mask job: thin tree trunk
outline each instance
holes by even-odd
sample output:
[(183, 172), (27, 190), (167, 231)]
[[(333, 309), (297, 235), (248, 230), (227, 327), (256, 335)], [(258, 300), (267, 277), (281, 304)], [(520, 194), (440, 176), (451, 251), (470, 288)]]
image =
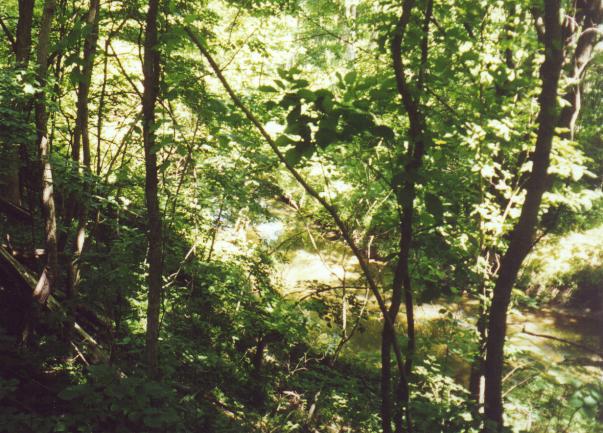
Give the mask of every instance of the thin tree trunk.
[[(423, 33), (421, 44), (421, 61), (413, 90), (409, 84), (402, 57), (402, 44), (407, 26), (414, 7), (414, 0), (405, 0), (400, 18), (394, 31), (391, 47), (394, 73), (398, 92), (401, 96), (404, 109), (409, 120), (409, 145), (405, 157), (400, 159), (399, 166), (406, 174), (404, 183), (400, 185), (394, 184), (400, 211), (400, 234), (398, 260), (394, 276), (392, 300), (390, 311), (394, 321), (399, 309), (403, 297), (404, 299), (408, 338), (405, 365), (406, 376), (410, 378), (416, 346), (413, 291), (410, 270), (410, 255), (413, 239), (414, 201), (416, 197), (416, 188), (417, 176), (422, 165), (426, 148), (429, 144), (426, 135), (427, 130), (425, 114), (421, 107), (421, 97), (423, 91), (428, 57), (429, 29), (433, 8), (433, 0), (427, 1), (422, 29)], [(394, 414), (394, 422), (396, 426), (396, 432), (402, 432), (405, 426), (402, 421), (403, 408), (408, 406), (410, 397), (407, 390), (399, 384), (395, 388), (400, 400)], [(385, 394), (390, 389), (382, 389), (382, 414), (387, 414), (386, 406), (388, 398)], [(384, 432), (389, 432), (391, 421), (382, 415), (382, 422)], [(388, 370), (382, 370), (382, 387), (387, 378)], [(391, 342), (391, 338), (384, 329), (383, 338)], [(408, 418), (406, 428), (411, 429)], [(386, 355), (382, 353), (382, 368), (384, 359)]]
[(510, 245), (502, 260), (500, 271), (494, 289), (494, 293), (489, 315), (487, 351), (485, 370), (485, 410), (486, 422), (485, 431), (501, 431), (503, 424), (502, 379), (507, 311), (511, 295), (511, 291), (522, 263), (530, 249), (542, 198), (547, 186), (547, 175), (553, 138), (558, 118), (557, 101), (558, 84), (563, 60), (560, 19), (560, 0), (544, 0), (545, 46), (545, 59), (540, 72), (543, 84), (539, 100), (540, 110), (538, 118), (538, 130), (535, 150), (532, 158), (533, 168), (526, 188), (527, 192), (519, 220), (512, 231)]
[[(56, 216), (53, 186), (52, 167), (49, 152), (47, 132), (48, 117), (45, 93), (43, 89), (36, 95), (35, 110), (35, 119), (37, 135), (38, 150), (41, 166), (42, 201), (41, 205), (45, 228), (45, 237), (47, 260), (45, 272), (46, 284), (39, 284), (34, 293), (34, 297), (44, 303), (56, 285), (58, 272), (57, 241), (57, 231)], [(47, 72), (50, 34), (56, 4), (55, 0), (45, 0), (40, 26), (37, 53), (37, 78), (40, 85), (45, 86)]]
[(81, 71), (81, 77), (78, 87), (77, 113), (74, 136), (73, 158), (76, 163), (79, 163), (80, 143), (83, 156), (83, 163), (85, 167), (89, 169), (91, 164), (89, 135), (88, 130), (88, 100), (98, 37), (99, 14), (100, 0), (90, 0), (89, 8), (85, 22), (89, 29), (84, 41), (83, 54), (83, 61)]
[(380, 413), (383, 433), (392, 433), (392, 412), (393, 408), (391, 375), (391, 354), (392, 340), (391, 333), (385, 324), (382, 332), (381, 351), (381, 383), (380, 387), (381, 395), (381, 408)]
[(77, 295), (80, 273), (79, 261), (83, 250), (86, 235), (85, 231), (88, 212), (86, 201), (86, 196), (90, 191), (91, 162), (89, 132), (88, 126), (89, 114), (88, 103), (98, 35), (100, 0), (91, 0), (85, 24), (90, 27), (89, 32), (84, 41), (82, 74), (78, 89), (77, 110), (74, 147), (80, 136), (82, 141), (84, 172), (82, 186), (83, 198), (78, 205), (78, 222), (73, 256), (70, 264), (69, 289), (69, 294), (72, 298)]
[(105, 42), (103, 54), (104, 54), (103, 65), (103, 78), (97, 113), (97, 132), (96, 155), (96, 175), (100, 177), (102, 165), (102, 159), (101, 148), (102, 138), (103, 116), (105, 104), (106, 90), (108, 75), (108, 49), (111, 36), (109, 35)]
[(149, 269), (149, 283), (147, 317), (146, 344), (147, 363), (150, 375), (156, 378), (159, 374), (158, 357), (158, 346), (160, 311), (160, 302), (162, 286), (162, 225), (158, 197), (158, 182), (155, 131), (155, 107), (159, 89), (160, 65), (160, 54), (158, 48), (158, 14), (159, 0), (149, 0), (149, 6), (146, 18), (143, 70), (144, 76), (143, 109), (143, 132), (146, 176), (145, 181), (145, 194), (148, 217), (148, 233), (149, 251), (148, 255)]
[(482, 289), (479, 298), (477, 327), (478, 335), (478, 352), (475, 357), (471, 366), (469, 385), (469, 391), (471, 398), (478, 408), (481, 403), (482, 389), (482, 380), (484, 373), (484, 369), (487, 337), (486, 333), (487, 325), (487, 317), (485, 291), (484, 284), (482, 281)]

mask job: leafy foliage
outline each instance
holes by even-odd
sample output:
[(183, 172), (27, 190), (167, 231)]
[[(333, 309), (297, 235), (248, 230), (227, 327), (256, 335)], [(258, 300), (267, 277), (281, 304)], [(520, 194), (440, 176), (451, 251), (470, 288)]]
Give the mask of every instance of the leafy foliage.
[[(143, 125), (141, 110), (143, 42), (147, 1), (100, 2), (98, 40), (91, 82), (82, 73), (84, 49), (94, 27), (87, 22), (89, 3), (59, 1), (52, 27), (48, 81), (42, 86), (36, 78), (37, 33), (44, 2), (36, 2), (28, 67), (16, 63), (14, 53), (21, 1), (9, 0), (0, 4), (0, 199), (2, 245), (36, 281), (45, 267), (44, 214), (39, 211), (40, 189), (35, 108), (44, 93), (49, 116), (48, 133), (58, 224), (60, 275), (50, 308), (30, 305), (29, 292), (2, 259), (0, 269), (0, 428), (10, 432), (259, 432), (381, 432), (379, 371), (384, 364), (380, 354), (384, 321), (345, 242), (355, 241), (387, 305), (391, 302), (403, 235), (401, 202), (413, 206), (409, 265), (418, 332), (409, 404), (416, 432), (478, 432), (483, 418), (466, 389), (484, 342), (474, 323), (483, 323), (504, 252), (524, 204), (536, 137), (543, 55), (538, 30), (540, 2), (506, 0), (434, 2), (432, 19), (424, 22), (429, 0), (416, 0), (401, 44), (404, 79), (423, 84), (410, 87), (425, 121), (422, 139), (428, 144), (419, 169), (411, 159), (416, 145), (392, 64), (391, 41), (401, 13), (399, 0), (271, 0), (161, 1), (159, 21), (160, 82), (154, 129), (163, 241), (159, 379), (147, 377), (145, 357), (149, 266)], [(597, 51), (579, 84), (570, 76), (573, 60), (566, 63), (559, 95), (580, 87), (582, 104), (575, 129), (557, 128), (533, 251), (514, 292), (503, 385), (510, 431), (591, 433), (601, 428), (600, 360), (592, 353), (600, 342), (590, 328), (603, 307), (602, 206), (602, 62)], [(331, 208), (319, 205), (282, 164), (223, 88), (185, 29), (193, 28), (243, 105), (264, 125), (288, 163)], [(513, 323), (539, 320), (590, 351), (574, 351), (579, 346), (526, 344)], [(572, 324), (551, 323), (544, 307), (571, 307)], [(3, 202), (7, 185), (20, 194), (16, 219)], [(85, 133), (78, 102), (84, 85), (90, 85)], [(406, 348), (408, 325), (400, 314), (396, 325), (400, 346)], [(562, 1), (566, 24), (579, 21), (571, 1)], [(83, 133), (87, 135), (90, 167), (83, 160)], [(576, 49), (576, 35), (565, 40), (567, 54)]]

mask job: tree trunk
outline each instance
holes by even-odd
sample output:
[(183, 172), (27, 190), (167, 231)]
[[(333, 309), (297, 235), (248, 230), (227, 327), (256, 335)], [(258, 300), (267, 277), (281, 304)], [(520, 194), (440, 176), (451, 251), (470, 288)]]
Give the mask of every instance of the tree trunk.
[(506, 318), (512, 288), (516, 280), (519, 269), (531, 246), (542, 197), (547, 185), (547, 175), (553, 138), (558, 118), (557, 109), (557, 95), (559, 78), (563, 60), (560, 19), (560, 0), (544, 0), (545, 43), (545, 59), (540, 71), (543, 84), (539, 100), (540, 110), (538, 118), (538, 130), (535, 150), (532, 158), (533, 168), (526, 188), (527, 192), (519, 220), (512, 231), (510, 245), (502, 260), (499, 275), (496, 282), (489, 317), (487, 350), (485, 374), (486, 383), (485, 392), (485, 409), (486, 423), (485, 431), (500, 431), (503, 425), (502, 376), (504, 356), (504, 344), (506, 333)]
[[(48, 117), (45, 92), (43, 89), (36, 95), (35, 110), (35, 119), (37, 134), (38, 151), (41, 165), (42, 203), (42, 213), (45, 225), (45, 234), (47, 261), (45, 272), (48, 284), (38, 284), (39, 290), (34, 291), (34, 296), (41, 302), (45, 302), (48, 296), (54, 288), (57, 280), (58, 268), (57, 245), (57, 230), (55, 204), (53, 186), (52, 168), (48, 143), (47, 130)], [(50, 32), (56, 4), (55, 0), (45, 0), (40, 26), (37, 53), (37, 76), (40, 86), (45, 86), (47, 73), (49, 48)]]
[[(83, 56), (83, 65), (81, 71), (81, 80), (78, 87), (77, 112), (74, 142), (74, 148), (79, 145), (79, 138), (81, 137), (83, 152), (84, 175), (82, 185), (83, 198), (78, 204), (78, 222), (73, 257), (70, 265), (69, 286), (69, 295), (74, 298), (77, 294), (77, 289), (79, 282), (79, 261), (84, 247), (86, 223), (88, 213), (86, 200), (86, 196), (90, 191), (91, 161), (88, 123), (89, 115), (88, 102), (98, 36), (100, 0), (91, 0), (86, 20), (86, 25), (91, 27), (84, 41)], [(73, 161), (77, 164), (80, 161)]]
[(80, 144), (82, 149), (84, 166), (89, 169), (91, 164), (90, 149), (90, 144), (88, 130), (88, 99), (95, 56), (98, 37), (98, 29), (100, 0), (90, 0), (89, 9), (86, 18), (86, 24), (89, 28), (89, 33), (85, 36), (83, 51), (83, 59), (81, 71), (81, 78), (79, 82), (78, 89), (77, 114), (74, 135), (74, 143), (72, 155), (76, 163), (79, 162)]
[[(0, 192), (5, 199), (17, 205), (21, 205), (20, 180), (20, 172), (21, 162), (19, 149), (21, 143), (7, 143), (3, 153), (4, 168), (1, 173), (0, 182)], [(29, 63), (32, 40), (31, 34), (32, 30), (33, 16), (34, 0), (20, 0), (18, 5), (19, 9), (19, 13), (16, 31), (14, 50), (17, 68), (21, 68), (26, 69)], [(17, 106), (16, 112), (21, 112), (25, 108)]]
[[(474, 404), (473, 409), (476, 416), (479, 412), (479, 408), (483, 403), (484, 376), (487, 336), (488, 310), (488, 304), (489, 298), (486, 286), (486, 282), (496, 276), (496, 270), (493, 274), (490, 268), (490, 261), (491, 253), (496, 254), (488, 248), (483, 249), (484, 239), (484, 226), (481, 217), (479, 222), (481, 235), (479, 257), (485, 258), (485, 268), (482, 272), (481, 281), (479, 285), (478, 296), (478, 317), (476, 327), (478, 334), (478, 349), (471, 365), (469, 384), (469, 393)], [(480, 179), (480, 191), (483, 191), (483, 184), (481, 176)]]
[(581, 25), (580, 31), (573, 56), (569, 75), (571, 79), (571, 83), (564, 97), (569, 104), (562, 108), (559, 120), (558, 126), (567, 130), (563, 135), (568, 138), (573, 140), (575, 131), (576, 121), (578, 117), (581, 106), (581, 101), (582, 81), (587, 67), (593, 56), (594, 49), (600, 37), (598, 27), (603, 21), (603, 0), (583, 0), (577, 2), (576, 9), (576, 17), (575, 21)]
[(19, 67), (26, 68), (29, 62), (32, 39), (31, 35), (33, 18), (33, 12), (35, 0), (19, 0), (19, 16), (16, 31), (16, 39), (15, 50), (16, 62)]
[(487, 340), (486, 331), (487, 318), (484, 309), (485, 300), (483, 295), (480, 294), (479, 307), (479, 315), (476, 326), (478, 333), (478, 352), (471, 366), (469, 384), (469, 392), (472, 400), (478, 405), (481, 403), (482, 385), (482, 379), (484, 372), (485, 345)]
[[(402, 299), (404, 298), (408, 340), (405, 361), (405, 369), (406, 377), (410, 377), (416, 344), (414, 316), (414, 304), (409, 262), (413, 236), (414, 202), (416, 195), (417, 176), (422, 165), (426, 147), (427, 147), (425, 114), (421, 108), (421, 100), (427, 63), (430, 21), (433, 11), (433, 0), (427, 2), (422, 26), (421, 61), (413, 90), (407, 81), (402, 55), (402, 44), (406, 27), (411, 17), (414, 1), (406, 0), (403, 4), (403, 10), (394, 32), (391, 47), (393, 66), (398, 92), (401, 96), (404, 109), (409, 120), (409, 145), (405, 157), (400, 160), (399, 168), (404, 172), (406, 180), (401, 184), (393, 184), (400, 210), (400, 233), (398, 259), (394, 277), (390, 313), (391, 321), (395, 321)], [(408, 407), (410, 398), (408, 387), (399, 382), (396, 388), (397, 402), (394, 417), (396, 432), (402, 432), (405, 427), (402, 421), (404, 408)], [(390, 390), (383, 386), (390, 372), (386, 368), (382, 373), (382, 406), (389, 404), (385, 392)], [(384, 328), (383, 337), (385, 341), (382, 345), (382, 370), (385, 366), (385, 357), (390, 355), (384, 353), (385, 343), (391, 344), (391, 337)], [(382, 418), (384, 433), (389, 426), (390, 421), (383, 416)], [(407, 418), (406, 430), (412, 429)], [(387, 415), (388, 411), (382, 407), (382, 415)]]
[(150, 375), (157, 378), (159, 372), (158, 363), (158, 345), (160, 310), (160, 302), (162, 286), (162, 225), (158, 197), (158, 186), (157, 159), (155, 142), (155, 106), (159, 89), (160, 63), (160, 56), (158, 48), (158, 12), (159, 0), (150, 0), (146, 20), (143, 69), (144, 77), (143, 108), (143, 132), (146, 176), (145, 181), (145, 194), (148, 217), (148, 234), (149, 250), (148, 254), (149, 270), (149, 283), (147, 317), (146, 344), (147, 362)]
[(392, 433), (392, 413), (393, 405), (392, 401), (391, 366), (391, 355), (392, 337), (387, 325), (385, 324), (382, 332), (381, 351), (381, 383), (380, 387), (381, 395), (381, 411), (380, 413), (383, 433)]

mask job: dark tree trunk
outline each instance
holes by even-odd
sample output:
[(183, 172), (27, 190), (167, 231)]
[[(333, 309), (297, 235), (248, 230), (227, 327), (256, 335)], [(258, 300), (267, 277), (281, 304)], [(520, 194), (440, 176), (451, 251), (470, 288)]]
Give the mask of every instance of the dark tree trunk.
[(381, 413), (380, 411), (383, 433), (392, 433), (392, 415), (393, 405), (392, 401), (391, 366), (391, 348), (392, 342), (391, 333), (385, 324), (382, 332), (381, 351), (381, 383), (380, 387), (381, 395)]
[(90, 149), (90, 144), (88, 130), (88, 101), (89, 93), (98, 37), (98, 27), (100, 0), (90, 0), (89, 9), (86, 18), (86, 24), (89, 28), (89, 32), (86, 36), (84, 41), (81, 77), (78, 87), (77, 114), (74, 135), (74, 144), (72, 154), (73, 159), (77, 163), (79, 162), (80, 148), (80, 143), (83, 156), (83, 164), (88, 170), (91, 164)]
[[(416, 195), (417, 176), (422, 165), (426, 147), (426, 125), (425, 114), (421, 108), (421, 96), (423, 89), (428, 55), (429, 27), (433, 9), (433, 1), (427, 1), (422, 29), (423, 35), (421, 46), (421, 63), (413, 90), (407, 81), (402, 55), (402, 44), (406, 28), (411, 17), (414, 1), (406, 0), (403, 4), (403, 10), (394, 32), (391, 48), (394, 72), (398, 91), (402, 99), (403, 106), (409, 121), (409, 145), (405, 157), (400, 159), (399, 168), (404, 172), (406, 180), (400, 184), (394, 183), (398, 204), (401, 210), (400, 217), (400, 234), (398, 258), (394, 276), (391, 305), (389, 310), (391, 321), (395, 322), (402, 299), (404, 299), (408, 339), (405, 366), (406, 377), (410, 377), (416, 344), (414, 316), (414, 304), (409, 262), (413, 236), (414, 202)], [(383, 333), (382, 354), (382, 420), (384, 432), (391, 428), (390, 380), (389, 358), (392, 335), (385, 327)], [(394, 420), (397, 432), (412, 429), (408, 418), (405, 427), (403, 423), (403, 410), (408, 407), (410, 398), (407, 385), (399, 383), (395, 387), (397, 398)]]
[[(487, 336), (488, 312), (488, 293), (486, 287), (486, 282), (491, 278), (496, 277), (496, 270), (493, 274), (490, 266), (491, 254), (497, 254), (489, 248), (483, 248), (484, 241), (483, 234), (483, 222), (480, 215), (479, 225), (482, 236), (480, 240), (480, 250), (479, 257), (484, 257), (486, 264), (486, 268), (483, 272), (477, 295), (479, 300), (478, 309), (478, 317), (476, 325), (478, 333), (478, 345), (477, 352), (471, 365), (469, 384), (469, 391), (471, 398), (474, 403), (473, 409), (476, 416), (479, 412), (479, 408), (482, 403), (484, 383), (483, 383), (485, 363)], [(483, 195), (483, 182), (480, 177), (480, 189)]]
[(16, 31), (16, 36), (15, 53), (17, 65), (21, 67), (27, 67), (29, 61), (32, 42), (31, 31), (32, 33), (33, 12), (35, 0), (19, 0), (19, 16)]
[(155, 106), (159, 89), (160, 63), (160, 54), (158, 48), (158, 12), (159, 0), (150, 0), (146, 20), (143, 69), (144, 77), (143, 110), (143, 132), (146, 176), (145, 181), (145, 194), (148, 217), (148, 236), (149, 248), (148, 252), (149, 272), (149, 282), (146, 337), (146, 348), (148, 368), (151, 375), (157, 377), (159, 373), (158, 362), (158, 345), (160, 310), (160, 302), (162, 286), (162, 225), (158, 197), (158, 182), (155, 131)]
[(563, 60), (560, 19), (560, 0), (544, 0), (545, 43), (545, 60), (541, 68), (542, 88), (539, 100), (540, 110), (538, 120), (538, 130), (535, 150), (532, 158), (533, 166), (526, 188), (527, 192), (519, 220), (512, 231), (509, 248), (503, 257), (499, 274), (494, 289), (494, 293), (489, 315), (487, 351), (485, 369), (485, 401), (486, 431), (499, 431), (503, 424), (502, 380), (507, 311), (510, 300), (512, 288), (516, 280), (519, 269), (531, 246), (542, 197), (547, 185), (547, 175), (553, 138), (558, 118), (556, 101), (560, 74)]
[[(42, 201), (41, 205), (45, 228), (45, 234), (47, 261), (45, 273), (48, 284), (39, 284), (33, 296), (43, 303), (55, 287), (58, 273), (57, 240), (57, 230), (55, 204), (53, 186), (52, 168), (48, 143), (47, 131), (48, 117), (45, 92), (41, 91), (36, 95), (35, 110), (35, 119), (37, 134), (38, 150), (41, 166)], [(41, 86), (45, 85), (47, 75), (50, 33), (56, 4), (55, 0), (45, 0), (40, 26), (37, 53), (37, 78)]]
[[(78, 204), (78, 220), (74, 250), (69, 270), (69, 296), (76, 297), (80, 273), (79, 262), (84, 246), (86, 233), (85, 233), (88, 211), (85, 197), (90, 190), (91, 165), (89, 131), (88, 125), (89, 115), (88, 102), (98, 36), (100, 0), (91, 0), (85, 23), (90, 27), (90, 33), (85, 37), (83, 52), (83, 65), (81, 71), (81, 80), (78, 87), (77, 112), (74, 142), (74, 148), (79, 146), (79, 138), (82, 144), (84, 172), (82, 189), (84, 197)], [(76, 166), (79, 161), (75, 160)]]
[[(0, 192), (5, 199), (17, 205), (21, 205), (20, 178), (20, 170), (21, 164), (19, 148), (20, 143), (5, 143), (6, 147), (3, 152), (4, 167), (1, 173), (0, 182)], [(16, 67), (26, 69), (29, 63), (32, 40), (31, 32), (32, 31), (34, 0), (20, 0), (18, 5), (19, 9), (19, 13), (15, 36), (14, 51), (16, 63)], [(24, 108), (17, 106), (16, 112), (24, 111)]]

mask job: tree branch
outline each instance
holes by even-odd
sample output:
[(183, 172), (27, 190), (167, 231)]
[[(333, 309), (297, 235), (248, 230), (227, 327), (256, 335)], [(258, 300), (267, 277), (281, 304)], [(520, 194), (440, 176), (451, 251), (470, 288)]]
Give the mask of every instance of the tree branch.
[[(429, 47), (429, 29), (431, 18), (433, 14), (433, 0), (428, 0), (427, 8), (425, 14), (423, 25), (423, 37), (421, 45), (421, 61), (420, 68), (417, 80), (417, 87), (419, 91), (423, 90), (427, 66), (428, 55)], [(420, 97), (420, 93), (416, 96), (418, 100)]]
[(2, 18), (1, 16), (0, 19), (0, 26), (4, 32), (11, 45), (12, 51), (16, 54), (17, 49), (16, 42), (14, 36)]
[[(208, 62), (215, 74), (234, 103), (254, 126), (265, 140), (279, 160), (302, 187), (312, 197), (330, 214), (346, 242), (356, 257), (371, 291), (377, 302), (386, 323), (393, 335), (395, 335), (395, 328), (375, 280), (372, 275), (367, 261), (363, 253), (354, 241), (350, 232), (334, 206), (327, 202), (301, 175), (287, 160), (275, 142), (257, 118), (247, 107), (235, 93), (206, 47), (189, 26), (183, 27), (191, 40)], [(404, 368), (404, 362), (398, 340), (394, 338), (393, 343), (397, 364), (403, 382), (408, 386), (407, 377)]]
[[(397, 88), (410, 118), (418, 118), (418, 105), (414, 98), (406, 81), (405, 69), (401, 54), (402, 48), (402, 43), (406, 29), (411, 17), (411, 13), (414, 6), (414, 0), (404, 0), (402, 13), (394, 31), (394, 35), (392, 39), (392, 49), (393, 64)], [(411, 128), (413, 123), (411, 119)]]

